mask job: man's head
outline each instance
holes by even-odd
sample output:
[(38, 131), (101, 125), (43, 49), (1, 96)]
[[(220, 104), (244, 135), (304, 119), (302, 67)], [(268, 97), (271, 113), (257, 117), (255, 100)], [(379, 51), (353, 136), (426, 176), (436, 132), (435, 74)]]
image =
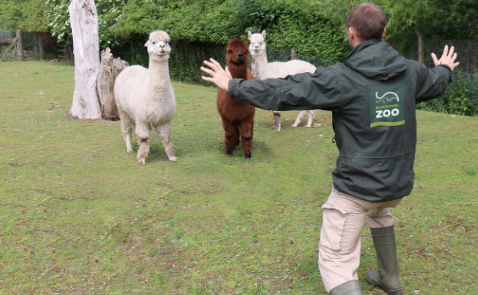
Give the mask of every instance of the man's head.
[(372, 3), (365, 2), (358, 5), (351, 9), (346, 20), (347, 32), (351, 46), (354, 47), (362, 41), (372, 39), (382, 39), (386, 33), (386, 16), (383, 10), (378, 6)]

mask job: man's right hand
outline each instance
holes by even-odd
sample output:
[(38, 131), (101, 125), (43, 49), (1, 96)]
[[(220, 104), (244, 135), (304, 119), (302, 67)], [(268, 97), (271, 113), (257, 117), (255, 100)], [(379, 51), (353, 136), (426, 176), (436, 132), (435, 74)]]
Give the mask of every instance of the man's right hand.
[(202, 76), (202, 79), (206, 81), (211, 82), (215, 84), (220, 88), (228, 92), (228, 83), (233, 78), (227, 66), (225, 71), (218, 62), (211, 58), (210, 61), (202, 62), (210, 68), (202, 67), (200, 68), (202, 72), (209, 74), (211, 77)]

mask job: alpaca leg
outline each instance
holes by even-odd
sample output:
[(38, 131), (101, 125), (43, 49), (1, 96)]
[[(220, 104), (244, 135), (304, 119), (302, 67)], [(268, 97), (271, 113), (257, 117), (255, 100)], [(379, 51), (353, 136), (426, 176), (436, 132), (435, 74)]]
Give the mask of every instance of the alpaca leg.
[(145, 163), (145, 159), (149, 153), (150, 152), (150, 148), (151, 140), (149, 129), (149, 125), (148, 123), (140, 122), (136, 122), (135, 131), (136, 136), (138, 141), (139, 147), (137, 154), (137, 157), (138, 163), (144, 165)]
[(281, 128), (281, 124), (280, 120), (281, 114), (279, 111), (275, 111), (273, 112), (274, 122), (274, 132), (280, 132)]
[(241, 124), (238, 123), (234, 124), (235, 131), (234, 132), (234, 139), (233, 137), (234, 142), (234, 146), (236, 146), (240, 144), (240, 125)]
[(300, 111), (295, 121), (291, 126), (294, 127), (298, 127), (298, 126), (307, 113), (307, 111), (303, 111), (305, 110), (301, 111)]
[(240, 130), (243, 148), (245, 154), (245, 158), (249, 160), (253, 159), (252, 158), (251, 150), (252, 148), (253, 128), (253, 121), (244, 121), (242, 122), (241, 123)]
[(304, 127), (311, 127), (316, 115), (316, 110), (310, 110), (308, 111), (304, 111), (307, 112), (309, 115), (307, 125)]
[(126, 145), (127, 153), (132, 153), (133, 151), (132, 145), (131, 142), (132, 132), (133, 122), (128, 115), (121, 111), (119, 111), (120, 121), (121, 128), (123, 137), (124, 140)]
[(234, 123), (223, 118), (222, 119), (222, 123), (225, 133), (225, 142), (226, 154), (227, 156), (231, 156), (233, 155), (233, 151), (236, 145), (238, 145), (239, 141), (239, 136), (238, 127), (233, 124)]
[(172, 128), (171, 121), (165, 124), (155, 126), (156, 130), (164, 148), (170, 162), (176, 162), (179, 160), (178, 159), (175, 155), (175, 150), (174, 152), (173, 144), (170, 140), (171, 128)]

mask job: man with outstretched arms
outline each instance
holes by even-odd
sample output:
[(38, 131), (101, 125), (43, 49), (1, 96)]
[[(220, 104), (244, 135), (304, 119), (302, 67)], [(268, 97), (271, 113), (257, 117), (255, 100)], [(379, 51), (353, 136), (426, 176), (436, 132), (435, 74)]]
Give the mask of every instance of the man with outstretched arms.
[(361, 231), (367, 217), (377, 255), (378, 271), (369, 271), (366, 276), (368, 283), (381, 288), (391, 295), (402, 295), (403, 290), (399, 277), (399, 271), (392, 215), (389, 208), (397, 206), (403, 198), (411, 193), (414, 180), (413, 168), (416, 146), (416, 123), (415, 104), (440, 96), (452, 80), (452, 72), (459, 63), (455, 62), (457, 57), (453, 47), (445, 46), (441, 59), (432, 54), (435, 67), (430, 69), (418, 62), (406, 59), (383, 40), (386, 33), (386, 16), (381, 8), (371, 3), (362, 3), (353, 8), (349, 13), (346, 20), (348, 37), (352, 50), (344, 63), (338, 63), (330, 67), (318, 68), (314, 74), (306, 73), (289, 76), (283, 79), (249, 80), (231, 79), (230, 74), (215, 61), (205, 61), (201, 70), (211, 76), (202, 79), (214, 83), (219, 87), (228, 91), (231, 98), (263, 109), (280, 111), (320, 109), (332, 112), (335, 140), (339, 153), (333, 177), (333, 187), (327, 202), (322, 206), (323, 216), (319, 247), (319, 268), (326, 291), (332, 295), (362, 295), (357, 273), (360, 261)]

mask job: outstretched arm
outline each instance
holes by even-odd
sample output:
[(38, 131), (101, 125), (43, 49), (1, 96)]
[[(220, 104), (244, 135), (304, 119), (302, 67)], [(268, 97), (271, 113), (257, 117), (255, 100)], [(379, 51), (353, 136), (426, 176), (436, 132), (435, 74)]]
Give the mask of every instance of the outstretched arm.
[(228, 92), (230, 97), (242, 103), (248, 104), (263, 109), (280, 111), (295, 110), (309, 110), (318, 108), (328, 110), (332, 110), (340, 107), (346, 97), (341, 92), (342, 87), (340, 86), (338, 68), (333, 66), (329, 68), (318, 68), (314, 74), (310, 73), (302, 73), (281, 78), (261, 80), (253, 80), (233, 79), (227, 68), (224, 70), (218, 62), (211, 58), (210, 61), (204, 61), (205, 67), (201, 67), (201, 71), (209, 75), (210, 77), (203, 76), (202, 79), (208, 82), (212, 82), (220, 88)]
[(220, 88), (228, 92), (228, 87), (229, 81), (233, 78), (227, 67), (226, 67), (225, 71), (222, 67), (218, 62), (211, 58), (210, 61), (204, 61), (204, 64), (210, 68), (203, 67), (199, 68), (204, 72), (212, 77), (208, 77), (202, 76), (202, 79), (206, 81), (211, 82), (215, 84)]

